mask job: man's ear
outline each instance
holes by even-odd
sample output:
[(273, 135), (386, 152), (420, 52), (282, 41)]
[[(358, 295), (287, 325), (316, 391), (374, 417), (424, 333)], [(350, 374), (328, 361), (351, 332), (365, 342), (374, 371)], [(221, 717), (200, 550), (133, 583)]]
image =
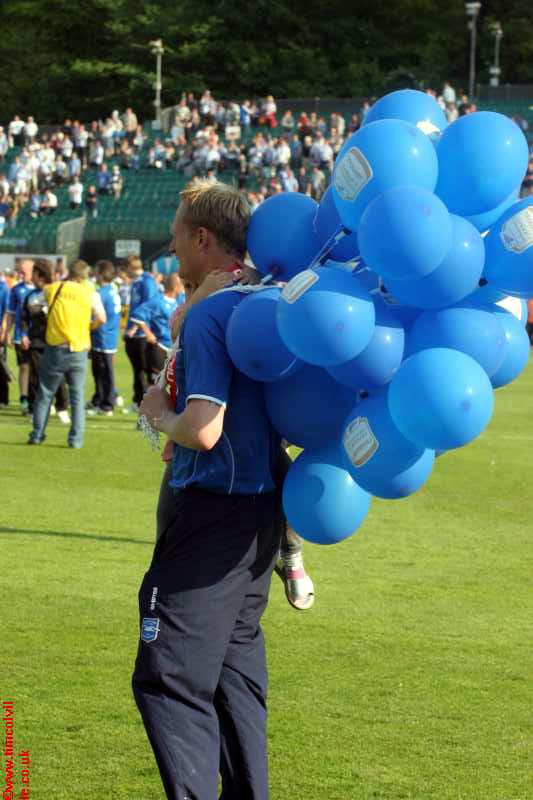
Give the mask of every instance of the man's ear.
[(199, 247), (203, 252), (208, 246), (210, 233), (207, 228), (201, 226), (196, 229), (196, 233), (197, 243)]

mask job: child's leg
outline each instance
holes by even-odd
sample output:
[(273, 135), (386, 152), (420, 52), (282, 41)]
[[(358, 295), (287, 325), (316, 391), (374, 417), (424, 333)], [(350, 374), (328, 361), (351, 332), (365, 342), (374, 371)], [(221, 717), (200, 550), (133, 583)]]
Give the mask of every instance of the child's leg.
[[(275, 568), (276, 572), (284, 583), (287, 600), (293, 607), (299, 610), (306, 610), (312, 607), (315, 598), (313, 582), (306, 572), (303, 561), (303, 542), (296, 532), (286, 524), (281, 537), (280, 556)], [(275, 478), (277, 487), (281, 490), (283, 482), (292, 462), (286, 451), (282, 448), (276, 465)]]

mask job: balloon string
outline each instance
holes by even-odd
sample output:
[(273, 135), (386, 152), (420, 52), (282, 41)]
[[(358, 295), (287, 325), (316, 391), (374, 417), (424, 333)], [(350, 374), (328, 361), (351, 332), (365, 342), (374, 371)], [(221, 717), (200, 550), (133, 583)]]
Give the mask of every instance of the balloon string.
[(267, 284), (275, 278), (279, 270), (275, 267), (274, 270), (263, 277), (260, 282), (260, 285), (264, 285)]
[(341, 224), (328, 239), (315, 256), (310, 264), (307, 268), (310, 269), (317, 266), (322, 265), (326, 262), (330, 253), (335, 247), (345, 236), (350, 234), (350, 231)]

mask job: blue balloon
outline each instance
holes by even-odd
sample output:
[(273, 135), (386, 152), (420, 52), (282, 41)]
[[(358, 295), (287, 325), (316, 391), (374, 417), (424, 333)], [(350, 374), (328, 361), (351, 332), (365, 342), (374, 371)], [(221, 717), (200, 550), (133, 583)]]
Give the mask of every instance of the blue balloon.
[(494, 209), (505, 201), (520, 186), (528, 166), (528, 144), (520, 128), (507, 116), (489, 111), (470, 114), (459, 118), (447, 127), (440, 138), (437, 148), (439, 174), (436, 192), (451, 212), (462, 216), (477, 215)]
[(237, 305), (230, 318), (226, 332), (226, 343), (230, 357), (237, 368), (246, 375), (256, 381), (275, 381), (288, 376), (301, 367), (302, 363), (285, 346), (278, 332), (276, 320), (276, 311), (281, 290), (277, 288), (265, 288), (254, 292)]
[(313, 225), (318, 205), (311, 197), (295, 192), (288, 192), (272, 196), (261, 203), (251, 216), (247, 237), (247, 246), (253, 263), (263, 276), (272, 273), (279, 281), (287, 281), (310, 264), (319, 251), (321, 246)]
[(388, 384), (391, 380), (402, 361), (404, 352), (405, 336), (404, 328), (383, 303), (378, 300), (375, 304), (375, 327), (371, 340), (362, 352), (353, 359), (336, 366), (328, 367), (328, 371), (338, 382), (351, 388), (371, 390)]
[(459, 351), (473, 358), (485, 371), (489, 377), (498, 370), (504, 359), (506, 352), (506, 340), (503, 327), (498, 317), (488, 308), (477, 308), (467, 305), (460, 305), (446, 309), (424, 312), (416, 321), (408, 334), (407, 351), (409, 355), (431, 348), (448, 348)]
[(497, 371), (491, 377), (491, 383), (494, 388), (500, 388), (512, 382), (522, 373), (528, 363), (531, 347), (529, 336), (522, 322), (517, 319), (512, 313), (499, 309), (495, 312), (500, 318), (504, 329), (507, 342), (507, 350), (505, 358)]
[(486, 373), (474, 359), (458, 351), (447, 348), (430, 348), (419, 352), (404, 361), (390, 385), (388, 394), (389, 408), (393, 421), (406, 438), (423, 447), (434, 450), (446, 450), (463, 446), (479, 435), (491, 419), (494, 401), (491, 383)]
[(319, 267), (313, 270), (307, 270), (294, 277), (283, 290), (277, 309), (277, 322), (281, 338), (294, 355), (309, 363), (321, 366), (327, 366), (344, 362), (354, 357), (364, 349), (370, 340), (374, 331), (375, 311), (370, 294), (351, 274), (342, 270), (325, 267)]
[(339, 438), (344, 420), (357, 401), (356, 392), (340, 385), (322, 368), (306, 365), (292, 376), (282, 380), (265, 384), (265, 396), (267, 412), (275, 430), (290, 443), (302, 447), (320, 447)]
[(479, 214), (467, 216), (466, 219), (474, 225), (478, 231), (482, 233), (487, 231), (496, 223), (506, 210), (516, 203), (518, 200), (518, 192), (515, 188), (510, 195), (500, 204), (495, 208), (486, 212)]
[(440, 264), (452, 247), (453, 239), (453, 228), (450, 215), (442, 202), (431, 192), (416, 186), (401, 186), (384, 192), (374, 199), (363, 214), (358, 231), (359, 247), (365, 264), (384, 278), (385, 282), (391, 278), (400, 280), (419, 279), (430, 273)]
[(437, 267), (427, 275), (417, 280), (400, 280), (392, 278), (387, 279), (386, 288), (399, 300), (408, 305), (425, 309), (445, 308), (460, 301), (477, 289), (483, 270), (485, 259), (485, 250), (482, 237), (473, 225), (463, 218), (451, 214), (453, 231), (451, 248)]
[(419, 186), (432, 192), (436, 186), (438, 171), (438, 164), (434, 146), (425, 134), (410, 123), (396, 119), (385, 119), (363, 126), (346, 141), (335, 162), (332, 183), (334, 200), (343, 225), (350, 231), (357, 231), (362, 214), (370, 202), (385, 190), (398, 186), (408, 185)]
[(288, 523), (303, 539), (319, 544), (333, 544), (343, 540), (357, 531), (368, 513), (372, 497), (357, 485), (345, 467), (339, 445), (330, 446), (324, 448), (304, 451), (291, 466), (285, 480), (283, 490), (283, 506)]
[[(317, 210), (314, 222), (315, 230), (321, 246), (325, 245), (332, 235), (340, 230), (342, 224), (334, 201), (332, 188), (330, 184), (323, 196)], [(338, 244), (333, 247), (329, 253), (329, 258), (338, 262), (345, 262), (355, 259), (359, 254), (357, 239), (356, 234), (347, 234), (341, 239)]]
[(388, 407), (387, 394), (366, 398), (349, 414), (344, 427), (342, 441), (348, 470), (358, 485), (373, 495), (388, 499), (395, 499), (407, 496), (418, 490), (428, 478), (432, 470), (434, 459), (434, 453), (422, 446), (415, 444), (403, 435), (393, 420)]
[(484, 277), (494, 286), (507, 294), (528, 299), (533, 297), (533, 196), (525, 198), (507, 210), (485, 238), (486, 258)]
[(363, 126), (378, 120), (394, 118), (404, 120), (413, 124), (425, 134), (431, 137), (439, 136), (448, 124), (445, 114), (438, 103), (432, 96), (420, 91), (409, 89), (403, 89), (388, 94), (377, 100), (366, 115)]

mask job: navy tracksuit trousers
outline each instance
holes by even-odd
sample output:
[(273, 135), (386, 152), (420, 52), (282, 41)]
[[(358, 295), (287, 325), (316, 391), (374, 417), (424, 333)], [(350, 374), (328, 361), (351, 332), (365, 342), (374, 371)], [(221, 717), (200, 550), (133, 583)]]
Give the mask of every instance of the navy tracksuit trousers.
[(267, 603), (270, 580), (278, 549), (283, 520), (279, 493), (225, 496), (199, 490), (177, 492), (172, 516), (156, 545), (152, 563), (143, 580), (139, 594), (141, 637), (132, 683), (134, 695), (153, 749), (168, 800), (216, 800), (219, 771), (222, 779), (221, 800), (266, 800), (268, 793), (266, 733), (266, 706), (267, 676), (263, 635), (259, 623)]

